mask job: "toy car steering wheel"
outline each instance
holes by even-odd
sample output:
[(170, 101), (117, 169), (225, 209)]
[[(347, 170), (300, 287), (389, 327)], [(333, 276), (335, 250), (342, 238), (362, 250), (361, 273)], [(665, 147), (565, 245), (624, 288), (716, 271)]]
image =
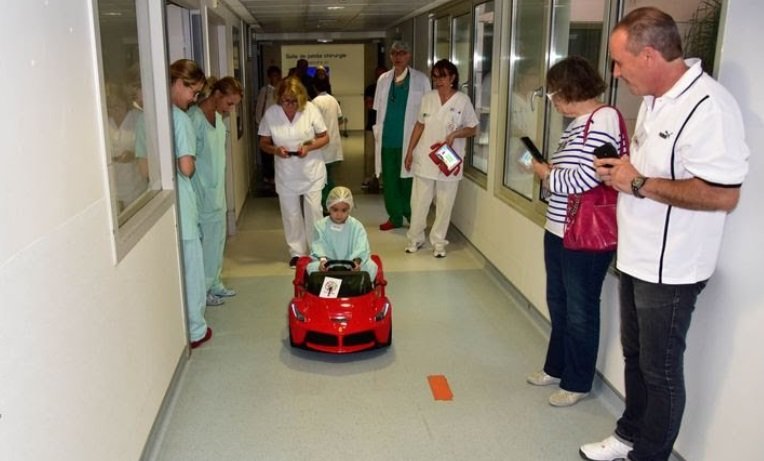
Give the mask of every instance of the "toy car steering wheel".
[(325, 264), (326, 271), (353, 271), (355, 267), (355, 262), (348, 260), (327, 260)]

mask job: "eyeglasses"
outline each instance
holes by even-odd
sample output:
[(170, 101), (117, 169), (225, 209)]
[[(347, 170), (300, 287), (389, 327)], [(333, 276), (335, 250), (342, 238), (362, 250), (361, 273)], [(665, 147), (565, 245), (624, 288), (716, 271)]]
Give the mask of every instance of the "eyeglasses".
[(295, 99), (282, 99), (281, 102), (284, 105), (297, 105), (298, 101)]
[(550, 102), (553, 102), (553, 97), (560, 92), (559, 91), (558, 89), (557, 91), (549, 92), (546, 93), (546, 97), (548, 98)]

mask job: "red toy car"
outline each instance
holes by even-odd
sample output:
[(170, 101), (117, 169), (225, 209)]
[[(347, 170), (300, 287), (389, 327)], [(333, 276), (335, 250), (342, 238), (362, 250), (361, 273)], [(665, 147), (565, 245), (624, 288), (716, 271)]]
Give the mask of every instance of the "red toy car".
[[(385, 293), (386, 282), (381, 261), (377, 255), (371, 255), (372, 259), (379, 268), (373, 284), (367, 271), (352, 271), (353, 263), (349, 261), (327, 261), (327, 272), (316, 271), (308, 275), (306, 269), (312, 258), (302, 256), (297, 262), (294, 281), (294, 296), (288, 307), (289, 338), (291, 346), (338, 354), (342, 354), (389, 346), (392, 341), (392, 306)], [(339, 288), (332, 279), (340, 279)], [(331, 292), (338, 287), (336, 294)]]

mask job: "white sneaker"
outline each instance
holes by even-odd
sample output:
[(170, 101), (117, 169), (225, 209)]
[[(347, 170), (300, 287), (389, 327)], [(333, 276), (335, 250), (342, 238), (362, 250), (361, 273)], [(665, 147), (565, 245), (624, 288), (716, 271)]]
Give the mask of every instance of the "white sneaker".
[(222, 298), (211, 293), (208, 293), (206, 299), (206, 306), (215, 307), (225, 304), (225, 302)]
[(406, 246), (405, 251), (407, 253), (414, 253), (416, 252), (424, 246), (424, 242), (416, 242), (410, 241), (408, 245)]
[(541, 370), (536, 372), (535, 372), (527, 377), (526, 381), (530, 384), (538, 386), (546, 386), (550, 385), (559, 384), (561, 380), (560, 379), (547, 374), (545, 371)]
[(211, 292), (214, 296), (221, 297), (232, 297), (237, 295), (236, 291), (232, 289), (224, 287), (215, 290), (211, 290)]
[(444, 246), (443, 246), (437, 245), (439, 246), (435, 246), (433, 252), (433, 256), (437, 258), (442, 258), (446, 257), (446, 251)]
[(580, 447), (580, 455), (585, 459), (592, 461), (606, 461), (627, 460), (628, 453), (633, 449), (629, 444), (623, 442), (613, 435), (612, 435), (602, 441), (584, 445)]
[(548, 400), (549, 404), (555, 407), (567, 407), (571, 406), (575, 404), (582, 399), (588, 396), (588, 393), (582, 393), (569, 391), (561, 389), (551, 395)]

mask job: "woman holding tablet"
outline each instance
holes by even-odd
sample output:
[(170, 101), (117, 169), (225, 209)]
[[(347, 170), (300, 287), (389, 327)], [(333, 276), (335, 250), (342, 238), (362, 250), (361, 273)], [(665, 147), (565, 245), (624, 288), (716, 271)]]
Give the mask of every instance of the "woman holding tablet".
[(462, 170), (459, 159), (463, 159), (466, 151), (466, 138), (476, 135), (479, 122), (469, 97), (458, 90), (459, 80), (458, 70), (450, 61), (443, 59), (434, 64), (431, 73), (434, 89), (424, 95), (405, 158), (405, 168), (414, 174), (411, 202), (411, 220), (407, 235), (409, 242), (405, 249), (406, 253), (414, 253), (424, 245), (428, 213), (434, 198), (436, 207), (436, 216), (430, 234), (430, 242), (433, 247), (433, 255), (439, 258), (446, 257), (446, 236)]

